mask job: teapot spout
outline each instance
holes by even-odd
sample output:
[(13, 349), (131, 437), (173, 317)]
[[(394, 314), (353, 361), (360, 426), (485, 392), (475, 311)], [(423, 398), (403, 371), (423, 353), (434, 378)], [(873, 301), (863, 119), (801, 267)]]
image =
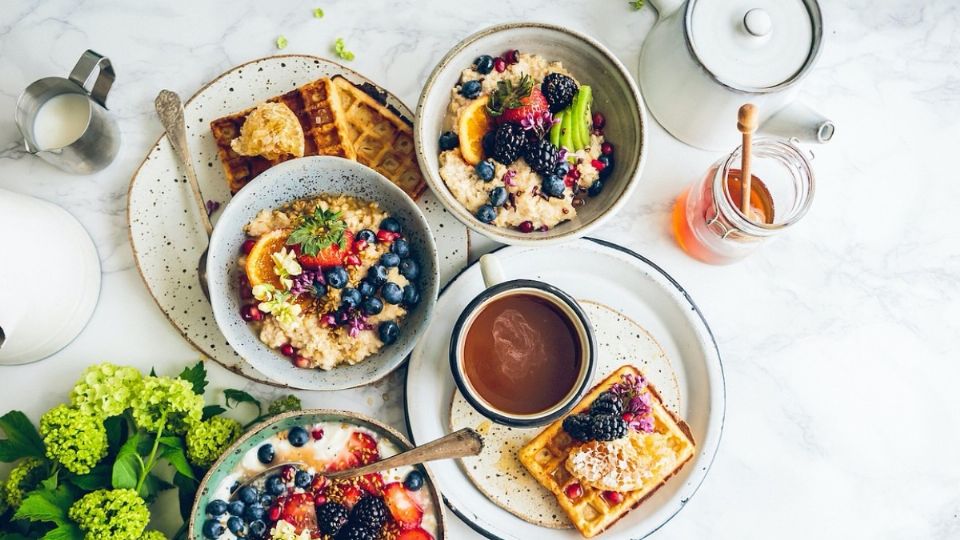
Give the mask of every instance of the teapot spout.
[(684, 4), (684, 0), (649, 0), (650, 3), (658, 13), (658, 19), (661, 20), (670, 16), (680, 8)]
[(777, 112), (766, 120), (759, 129), (762, 133), (789, 139), (796, 139), (804, 143), (825, 143), (831, 140), (837, 128), (833, 122), (808, 106), (796, 101)]

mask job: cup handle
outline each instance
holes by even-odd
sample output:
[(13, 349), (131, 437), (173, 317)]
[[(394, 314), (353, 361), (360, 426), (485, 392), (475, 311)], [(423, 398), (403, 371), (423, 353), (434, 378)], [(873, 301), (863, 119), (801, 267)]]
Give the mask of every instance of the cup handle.
[(99, 72), (93, 83), (92, 89), (88, 91), (91, 97), (98, 103), (105, 108), (107, 95), (115, 79), (115, 72), (109, 59), (92, 50), (86, 50), (82, 55), (69, 75), (69, 79), (82, 87), (86, 90), (95, 69), (99, 67)]
[(485, 286), (489, 288), (505, 281), (503, 270), (496, 256), (488, 253), (480, 257), (479, 261), (481, 272)]

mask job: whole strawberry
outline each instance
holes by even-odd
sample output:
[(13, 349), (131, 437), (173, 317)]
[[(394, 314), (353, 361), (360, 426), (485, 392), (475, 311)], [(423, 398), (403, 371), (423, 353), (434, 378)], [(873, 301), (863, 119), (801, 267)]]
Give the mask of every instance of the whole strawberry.
[(521, 124), (523, 120), (548, 113), (550, 109), (549, 104), (539, 88), (529, 76), (524, 75), (515, 83), (509, 80), (499, 81), (497, 88), (492, 95), (488, 107), (488, 111), (495, 119), (496, 123), (512, 123)]

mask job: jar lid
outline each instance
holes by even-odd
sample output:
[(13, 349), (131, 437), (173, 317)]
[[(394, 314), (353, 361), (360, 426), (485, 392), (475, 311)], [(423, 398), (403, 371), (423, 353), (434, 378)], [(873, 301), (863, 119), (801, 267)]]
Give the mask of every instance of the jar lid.
[(690, 0), (686, 12), (687, 37), (699, 61), (719, 82), (736, 89), (748, 91), (765, 91), (793, 82), (805, 71), (815, 57), (822, 31), (819, 8), (815, 0), (750, 0), (704, 1)]

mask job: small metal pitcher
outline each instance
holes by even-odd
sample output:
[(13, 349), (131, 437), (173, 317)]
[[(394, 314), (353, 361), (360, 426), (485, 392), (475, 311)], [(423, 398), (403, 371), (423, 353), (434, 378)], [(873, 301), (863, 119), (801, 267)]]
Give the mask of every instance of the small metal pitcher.
[[(109, 59), (91, 50), (86, 50), (80, 58), (67, 79), (59, 77), (46, 77), (30, 84), (18, 98), (16, 116), (16, 123), (24, 139), (26, 151), (67, 172), (78, 174), (89, 174), (101, 170), (110, 164), (118, 152), (120, 144), (120, 131), (115, 121), (106, 109), (107, 95), (115, 79), (115, 73)], [(38, 111), (47, 101), (56, 96), (68, 93), (85, 95), (89, 102), (89, 114), (85, 130), (74, 142), (60, 148), (44, 149), (37, 144), (34, 132), (34, 123)], [(94, 72), (97, 67), (99, 72), (94, 79)], [(87, 89), (92, 80), (92, 90)]]

